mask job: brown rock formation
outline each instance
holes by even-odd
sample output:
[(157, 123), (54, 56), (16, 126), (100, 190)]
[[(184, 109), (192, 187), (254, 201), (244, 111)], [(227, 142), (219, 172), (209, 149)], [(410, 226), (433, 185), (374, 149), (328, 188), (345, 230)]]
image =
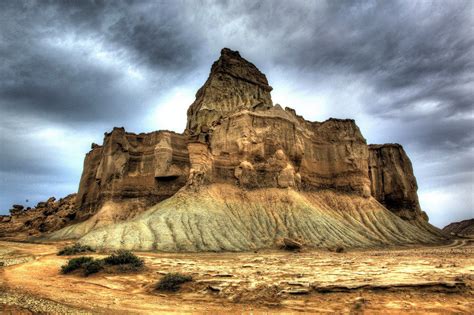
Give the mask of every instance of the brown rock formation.
[(7, 216), (0, 216), (0, 237), (12, 237), (20, 239), (30, 236), (36, 236), (46, 232), (56, 231), (66, 226), (75, 220), (78, 214), (76, 203), (76, 194), (72, 194), (58, 200), (53, 197), (44, 202), (39, 202), (35, 208), (26, 208), (22, 205), (13, 205), (10, 211), (11, 215)]
[(171, 196), (179, 190), (186, 182), (189, 170), (189, 157), (186, 145), (186, 138), (182, 135), (167, 131), (159, 131), (146, 134), (138, 134), (128, 133), (122, 128), (114, 128), (112, 132), (105, 134), (103, 146), (94, 146), (86, 156), (78, 194), (78, 206), (81, 211), (81, 217), (86, 218), (95, 213), (108, 201), (119, 203), (126, 200), (124, 213), (135, 213)]
[(251, 63), (242, 58), (238, 52), (225, 48), (221, 52), (221, 56), (212, 66), (210, 75), (204, 86), (199, 89), (196, 95), (196, 101), (188, 108), (188, 120), (186, 128), (186, 133), (193, 134), (201, 132), (201, 128), (207, 129), (215, 124), (220, 119), (238, 111), (245, 109), (253, 110), (270, 108), (272, 104), (270, 93), (272, 89), (268, 84), (266, 77)]
[(422, 212), (419, 203), (417, 192), (418, 186), (413, 171), (411, 162), (402, 146), (398, 144), (386, 144), (382, 145), (369, 145), (369, 175), (371, 182), (371, 188), (372, 196), (390, 210), (405, 220), (413, 220), (418, 218), (422, 218), (427, 221), (428, 219), (426, 213)]
[(223, 48), (219, 60), (213, 64), (209, 78), (196, 95), (196, 99), (189, 109), (186, 129), (183, 134), (161, 131), (144, 134), (127, 133), (123, 128), (114, 128), (111, 133), (106, 133), (103, 146), (93, 144), (85, 159), (77, 200), (78, 220), (88, 220), (56, 232), (52, 238), (82, 238), (83, 242), (99, 247), (172, 250), (241, 250), (272, 246), (278, 237), (301, 238), (311, 246), (343, 244), (347, 246), (357, 246), (414, 242), (432, 242), (439, 239), (438, 232), (423, 220), (416, 192), (416, 182), (409, 159), (399, 145), (368, 146), (354, 120), (332, 118), (323, 122), (307, 122), (293, 110), (273, 104), (267, 79), (254, 65), (242, 58), (238, 52)]
[(78, 206), (81, 210), (80, 216), (84, 219), (99, 211), (108, 201), (122, 205), (121, 219), (130, 218), (136, 213), (171, 196), (187, 183), (191, 187), (212, 183), (226, 183), (237, 184), (245, 188), (278, 187), (282, 188), (293, 187), (308, 190), (326, 188), (333, 188), (370, 196), (370, 185), (367, 173), (368, 152), (366, 142), (353, 120), (330, 119), (322, 123), (306, 121), (289, 108), (283, 109), (278, 105), (273, 107), (270, 93), (271, 89), (265, 76), (252, 64), (240, 57), (239, 53), (223, 48), (220, 59), (213, 64), (209, 78), (197, 94), (195, 102), (189, 107), (187, 128), (184, 134), (163, 131), (141, 134), (128, 133), (122, 128), (114, 128), (111, 133), (106, 133), (103, 146), (93, 144), (92, 149), (86, 156), (78, 196)]

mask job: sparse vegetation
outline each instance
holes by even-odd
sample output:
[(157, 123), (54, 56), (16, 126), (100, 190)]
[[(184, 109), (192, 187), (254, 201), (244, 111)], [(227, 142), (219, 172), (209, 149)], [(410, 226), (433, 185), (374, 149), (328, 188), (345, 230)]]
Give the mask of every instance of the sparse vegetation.
[(144, 264), (144, 261), (130, 251), (120, 250), (103, 259), (95, 259), (91, 257), (83, 256), (70, 259), (67, 264), (61, 267), (61, 271), (63, 274), (67, 274), (77, 270), (82, 270), (84, 277), (104, 270), (107, 272), (119, 272), (121, 273), (137, 271), (143, 268)]
[(57, 254), (59, 256), (63, 256), (74, 255), (89, 252), (94, 252), (94, 249), (89, 246), (85, 245), (80, 245), (82, 244), (75, 243), (75, 244), (71, 246), (67, 246), (60, 250)]
[(179, 290), (182, 284), (192, 281), (192, 277), (190, 275), (186, 275), (179, 273), (169, 273), (165, 275), (164, 275), (157, 284), (156, 289), (160, 291), (169, 291), (174, 292)]
[(116, 252), (109, 256), (104, 259), (105, 264), (112, 265), (129, 265), (136, 268), (140, 268), (144, 266), (144, 261), (130, 251), (124, 250), (120, 250)]
[(61, 271), (63, 274), (67, 274), (79, 269), (81, 269), (85, 264), (89, 263), (94, 260), (93, 259), (92, 257), (83, 256), (75, 258), (69, 259), (67, 264), (62, 266), (61, 267)]
[(103, 260), (95, 259), (97, 260), (91, 260), (90, 262), (86, 263), (82, 266), (84, 270), (84, 275), (87, 276), (98, 272), (104, 269), (104, 264)]

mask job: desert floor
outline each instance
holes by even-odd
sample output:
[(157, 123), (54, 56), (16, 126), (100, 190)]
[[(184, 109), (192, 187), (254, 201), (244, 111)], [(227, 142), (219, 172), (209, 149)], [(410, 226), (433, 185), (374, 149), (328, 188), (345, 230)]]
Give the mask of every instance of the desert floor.
[[(388, 314), (411, 313), (474, 313), (474, 239), (457, 239), (448, 245), (425, 247), (418, 246), (365, 250), (352, 250), (342, 253), (336, 253), (325, 250), (307, 250), (297, 253), (272, 250), (240, 253), (160, 253), (140, 252), (136, 254), (145, 259), (146, 271), (129, 274), (109, 274), (101, 273), (87, 277), (76, 275), (63, 275), (59, 273), (60, 266), (66, 263), (68, 257), (55, 256), (58, 249), (63, 247), (66, 243), (38, 244), (0, 241), (0, 297), (0, 313), (24, 314), (39, 313), (170, 313), (295, 313), (299, 312), (318, 313), (330, 312), (347, 313), (383, 313)], [(184, 285), (178, 293), (162, 293), (154, 291), (154, 286), (161, 276), (169, 272), (180, 272), (192, 275), (194, 281)], [(94, 254), (97, 258), (106, 255)]]

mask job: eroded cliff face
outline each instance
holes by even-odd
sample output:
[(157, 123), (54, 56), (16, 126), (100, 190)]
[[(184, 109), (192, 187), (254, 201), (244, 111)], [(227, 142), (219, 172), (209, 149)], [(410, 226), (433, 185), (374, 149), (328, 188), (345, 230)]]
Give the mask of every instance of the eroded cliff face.
[(186, 138), (182, 135), (166, 131), (138, 134), (128, 133), (122, 128), (114, 128), (112, 132), (105, 134), (103, 146), (93, 145), (91, 150), (86, 156), (77, 199), (82, 218), (88, 217), (93, 214), (108, 201), (119, 203), (127, 200), (126, 206), (129, 212), (136, 212), (171, 196), (179, 190), (187, 181), (189, 170), (189, 157), (186, 145)]
[[(77, 199), (81, 219), (92, 217), (79, 226), (64, 229), (55, 235), (59, 238), (79, 237), (100, 226), (134, 217), (151, 206), (168, 198), (170, 208), (180, 203), (181, 215), (187, 211), (186, 207), (199, 207), (193, 203), (181, 200), (185, 196), (197, 196), (213, 185), (227, 185), (243, 191), (258, 191), (262, 195), (266, 189), (287, 189), (303, 194), (320, 192), (327, 189), (363, 200), (382, 211), (388, 211), (376, 202), (374, 198), (395, 214), (423, 230), (413, 241), (431, 238), (422, 233), (436, 233), (427, 222), (427, 218), (420, 208), (416, 191), (417, 187), (411, 164), (402, 147), (398, 145), (368, 145), (354, 121), (350, 119), (332, 119), (322, 122), (310, 122), (297, 115), (294, 110), (273, 104), (267, 79), (254, 65), (242, 58), (238, 52), (223, 48), (220, 58), (213, 65), (208, 79), (196, 95), (196, 99), (189, 109), (186, 129), (183, 134), (161, 131), (144, 134), (127, 133), (123, 128), (116, 128), (105, 136), (103, 146), (94, 145), (86, 157)], [(336, 202), (327, 207), (321, 200), (310, 206), (316, 209), (331, 207), (342, 213)], [(172, 209), (167, 211), (170, 222), (179, 222)], [(188, 209), (198, 217), (196, 222), (209, 215)], [(289, 224), (283, 228), (289, 236), (294, 232)], [(310, 197), (309, 204), (320, 197)], [(232, 205), (232, 211), (242, 211)], [(304, 208), (302, 203), (295, 213)], [(201, 228), (205, 229), (207, 218)], [(208, 205), (210, 210), (216, 205)], [(355, 212), (347, 215), (360, 215)], [(198, 208), (205, 212), (204, 206)]]
[(426, 213), (422, 212), (419, 203), (417, 192), (418, 187), (416, 179), (414, 175), (411, 162), (402, 146), (398, 144), (386, 144), (382, 145), (369, 145), (369, 174), (371, 182), (371, 191), (373, 196), (388, 209), (396, 214), (406, 220), (412, 220), (420, 218), (428, 220)]
[(277, 187), (281, 188), (294, 187), (298, 189), (309, 190), (325, 188), (333, 188), (354, 192), (361, 195), (370, 195), (370, 185), (367, 175), (367, 160), (368, 154), (366, 142), (353, 120), (343, 120), (331, 119), (322, 123), (301, 122), (291, 109), (283, 110), (279, 105), (264, 111), (242, 111), (221, 120), (212, 132), (210, 146), (213, 157), (215, 182), (223, 181), (234, 182), (246, 188)]
[(322, 122), (310, 122), (297, 115), (293, 109), (273, 105), (270, 93), (271, 89), (265, 76), (251, 63), (242, 58), (238, 52), (223, 48), (220, 58), (213, 64), (209, 77), (197, 94), (195, 102), (189, 108), (187, 125), (184, 134), (161, 131), (144, 134), (127, 133), (123, 128), (116, 128), (105, 136), (103, 146), (94, 145), (86, 157), (78, 195), (78, 204), (84, 218), (94, 214), (107, 201), (120, 202), (126, 200), (130, 212), (145, 208), (171, 196), (184, 186), (198, 188), (202, 185), (214, 183), (229, 183), (248, 189), (269, 187), (314, 190), (329, 188), (353, 193), (366, 197), (371, 195), (395, 213), (408, 220), (421, 215), (416, 192), (416, 183), (410, 162), (400, 145), (368, 146), (354, 120), (346, 119), (332, 119)]
[(188, 108), (188, 120), (186, 128), (186, 133), (192, 135), (200, 132), (203, 127), (205, 132), (216, 123), (220, 119), (238, 111), (246, 109), (267, 109), (272, 106), (272, 102), (270, 94), (272, 87), (268, 85), (268, 82), (264, 74), (259, 71), (254, 65), (241, 57), (239, 52), (225, 48), (222, 49), (220, 58), (212, 65), (210, 76), (204, 85), (198, 90), (195, 102)]
[(76, 221), (80, 212), (77, 207), (76, 202), (76, 194), (71, 194), (58, 200), (52, 197), (45, 201), (39, 203), (34, 207), (25, 207), (22, 205), (13, 205), (9, 216), (0, 216), (0, 237), (7, 237), (17, 239), (23, 239), (27, 237), (38, 236), (45, 232), (49, 232), (58, 230)]

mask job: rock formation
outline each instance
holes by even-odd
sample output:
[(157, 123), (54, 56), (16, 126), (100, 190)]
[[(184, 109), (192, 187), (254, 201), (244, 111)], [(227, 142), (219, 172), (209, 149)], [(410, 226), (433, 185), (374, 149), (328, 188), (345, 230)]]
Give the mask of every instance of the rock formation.
[(421, 211), (417, 193), (418, 186), (413, 171), (411, 162), (408, 157), (402, 146), (398, 144), (387, 144), (383, 145), (369, 145), (369, 175), (371, 182), (371, 194), (375, 198), (387, 208), (405, 220), (414, 220), (420, 217), (428, 221), (428, 218), (425, 212)]
[[(199, 192), (185, 189), (130, 220), (91, 230), (80, 238), (79, 242), (96, 248), (171, 251), (243, 251), (280, 246), (279, 241), (285, 237), (301, 240), (306, 246), (329, 248), (341, 246), (346, 248), (421, 243), (432, 243), (440, 240), (440, 236), (424, 228), (408, 223), (387, 210), (374, 199), (332, 190), (312, 191), (299, 191), (292, 189), (271, 188), (243, 190), (234, 185), (226, 184), (211, 184), (201, 188)], [(66, 238), (79, 235), (73, 233), (86, 230), (88, 221), (76, 226), (70, 226), (57, 232), (57, 238)]]
[(474, 219), (467, 219), (469, 220), (465, 220), (458, 222), (454, 222), (444, 227), (441, 231), (451, 234), (463, 236), (474, 236)]
[(238, 52), (225, 48), (221, 52), (221, 57), (212, 66), (210, 75), (204, 86), (199, 89), (196, 95), (196, 101), (188, 108), (188, 120), (185, 133), (193, 135), (202, 131), (206, 132), (209, 128), (214, 126), (219, 120), (231, 114), (245, 109), (250, 110), (264, 110), (272, 107), (272, 103), (270, 92), (273, 89), (268, 84), (266, 77), (251, 63), (242, 58)]
[(76, 204), (76, 194), (72, 194), (58, 200), (53, 197), (44, 202), (40, 202), (33, 208), (28, 207), (26, 208), (22, 205), (13, 205), (10, 211), (11, 215), (7, 216), (0, 216), (0, 237), (9, 237), (19, 239), (31, 236), (37, 236), (45, 232), (49, 232), (58, 230), (68, 225), (75, 220), (78, 215)]
[(91, 151), (86, 155), (77, 198), (81, 217), (85, 219), (95, 213), (106, 204), (111, 205), (119, 204), (122, 218), (130, 217), (136, 212), (155, 204), (173, 195), (186, 183), (189, 171), (189, 157), (185, 136), (168, 131), (160, 131), (149, 133), (135, 134), (125, 132), (124, 128), (114, 128), (111, 133), (105, 133), (103, 146), (93, 145)]
[(440, 239), (440, 233), (429, 224), (418, 203), (417, 186), (410, 161), (400, 145), (368, 145), (354, 121), (350, 119), (332, 119), (322, 122), (310, 122), (297, 115), (294, 110), (273, 104), (267, 79), (254, 65), (242, 58), (238, 52), (223, 48), (220, 58), (213, 65), (208, 79), (196, 95), (196, 99), (189, 109), (186, 128), (184, 134), (162, 131), (136, 135), (119, 128), (105, 134), (103, 146), (94, 145), (85, 158), (84, 169), (77, 198), (78, 216), (83, 222), (54, 233), (50, 238), (80, 238), (83, 242), (99, 247), (172, 250), (240, 250), (272, 246), (277, 238), (298, 237), (313, 246), (332, 245), (357, 246), (414, 242), (432, 242)]

